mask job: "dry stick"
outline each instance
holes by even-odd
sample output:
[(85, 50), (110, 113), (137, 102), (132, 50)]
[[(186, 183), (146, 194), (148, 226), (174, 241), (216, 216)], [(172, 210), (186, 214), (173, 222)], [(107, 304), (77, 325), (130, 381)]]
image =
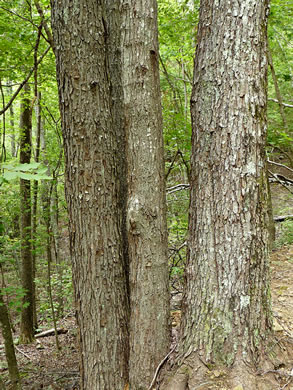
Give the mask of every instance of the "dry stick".
[(172, 193), (186, 189), (189, 189), (190, 185), (188, 184), (183, 183), (181, 184), (180, 184), (167, 188), (167, 194), (172, 194)]
[(177, 346), (177, 342), (174, 347), (171, 350), (162, 360), (159, 364), (157, 368), (152, 381), (148, 389), (149, 390), (151, 390), (155, 382), (159, 372), (161, 368), (165, 362), (171, 354), (176, 348)]
[[(281, 102), (281, 104), (285, 107), (289, 108), (293, 108), (293, 105), (292, 105), (285, 103)], [(280, 104), (278, 100), (277, 99), (269, 98), (268, 101), (270, 101)]]
[(15, 349), (26, 357), (27, 359), (32, 360), (31, 357), (21, 350), (16, 346), (15, 345)]
[(51, 47), (50, 44), (45, 51), (35, 65), (32, 67), (27, 76), (22, 83), (21, 83), (16, 91), (10, 100), (4, 108), (0, 111), (0, 115), (4, 114), (6, 112), (13, 102), (18, 95), (19, 93), (35, 71), (35, 66), (37, 66), (41, 63), (43, 59), (49, 51)]
[(293, 172), (293, 169), (292, 169), (289, 167), (283, 164), (279, 163), (277, 163), (268, 159), (268, 161), (267, 159), (268, 163), (273, 164), (277, 166), (278, 166), (288, 169), (286, 170), (291, 170), (289, 171)]
[(285, 188), (292, 194), (293, 194), (293, 190), (292, 192), (291, 189), (286, 186), (278, 177), (278, 176), (274, 174), (274, 173), (269, 170), (268, 169), (269, 174), (276, 179), (279, 184), (280, 184)]

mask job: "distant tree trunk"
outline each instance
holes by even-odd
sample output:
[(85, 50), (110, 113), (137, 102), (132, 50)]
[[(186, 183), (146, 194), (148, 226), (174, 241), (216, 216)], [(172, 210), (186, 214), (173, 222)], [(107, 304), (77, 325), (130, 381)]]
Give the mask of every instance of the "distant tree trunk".
[[(2, 336), (4, 340), (5, 354), (7, 362), (9, 374), (10, 379), (12, 383), (12, 390), (16, 390), (21, 389), (21, 384), (17, 362), (16, 358), (14, 345), (12, 333), (11, 323), (9, 313), (5, 302), (3, 297), (5, 293), (4, 293), (3, 289), (5, 286), (3, 269), (3, 265), (4, 264), (0, 263), (0, 267), (2, 276), (0, 286), (0, 325)], [(0, 237), (3, 233), (3, 224), (0, 216)], [(3, 248), (0, 241), (0, 254), (2, 254)], [(1, 385), (3, 385), (3, 389), (6, 387), (0, 382), (0, 388), (2, 389)]]
[(272, 317), (270, 299), (268, 249), (268, 187), (265, 150), (266, 134), (267, 68), (266, 52), (267, 48), (266, 32), (268, 9), (268, 0), (256, 2), (249, 0), (224, 2), (201, 0), (201, 6), (191, 103), (192, 125), (191, 194), (189, 228), (189, 251), (186, 272), (186, 287), (183, 302), (183, 313), (177, 372), (165, 388), (169, 390), (205, 388), (202, 382), (207, 381), (208, 369), (232, 367), (229, 389), (241, 384), (245, 390), (254, 390), (258, 388), (253, 377), (248, 372), (247, 365), (255, 368), (261, 362), (272, 331)]
[[(36, 249), (37, 227), (37, 221), (38, 199), (38, 189), (39, 187), (37, 179), (33, 183), (33, 193), (32, 216), (32, 261), (33, 283), (33, 301), (34, 305), (33, 310), (33, 315), (34, 329), (38, 328), (37, 327), (37, 321), (36, 300), (36, 287), (35, 283), (36, 269)], [(36, 162), (39, 162), (40, 152), (40, 142), (42, 122), (41, 117), (41, 92), (37, 93), (36, 118), (37, 122), (36, 131), (35, 159)]]
[[(20, 206), (21, 214), (20, 218), (21, 240), (22, 284), (26, 294), (23, 299), (23, 306), (21, 316), (20, 339), (22, 343), (28, 343), (32, 341), (34, 337), (33, 310), (34, 305), (33, 300), (33, 268), (32, 263), (31, 226), (31, 187), (30, 180), (20, 179)], [(32, 126), (30, 100), (28, 95), (29, 91), (29, 87), (27, 83), (24, 87), (24, 93), (21, 104), (20, 123), (20, 163), (30, 163), (31, 153), (31, 134)]]
[(16, 358), (15, 354), (15, 350), (13, 340), (11, 329), (8, 312), (7, 308), (3, 299), (2, 293), (0, 288), (0, 322), (3, 339), (4, 339), (5, 353), (8, 366), (9, 376), (12, 383), (11, 390), (16, 390), (21, 389), (20, 379), (18, 367)]
[(93, 389), (123, 390), (128, 382), (128, 352), (129, 348), (127, 324), (129, 313), (125, 272), (123, 241), (121, 231), (122, 211), (121, 206), (121, 182), (126, 178), (119, 176), (122, 170), (118, 167), (123, 157), (119, 142), (123, 128), (114, 126), (112, 111), (110, 72), (107, 53), (107, 45), (108, 33), (106, 19), (105, 1), (88, 1), (82, 0), (73, 4), (70, 0), (54, 0), (52, 6), (52, 19), (54, 40), (56, 48), (57, 74), (66, 164), (66, 195), (69, 213), (69, 224), (74, 284), (81, 357), (81, 387), (86, 390)]
[[(12, 103), (9, 109), (10, 123), (10, 131), (11, 149), (11, 155), (12, 157), (16, 157), (16, 152), (15, 133), (15, 129), (14, 116), (14, 112), (13, 105)], [(11, 85), (8, 90), (9, 94), (13, 95), (12, 94), (13, 91)]]
[(158, 60), (159, 56), (157, 22), (157, 5), (155, 0), (147, 0), (143, 2), (135, 0), (122, 0), (122, 38), (121, 42), (123, 78), (125, 127), (127, 139), (128, 193), (127, 221), (130, 268), (130, 285), (131, 307), (130, 330), (130, 388), (136, 390), (148, 388), (157, 366), (168, 351), (170, 341), (169, 320), (169, 300), (165, 185), (164, 180), (164, 161)]

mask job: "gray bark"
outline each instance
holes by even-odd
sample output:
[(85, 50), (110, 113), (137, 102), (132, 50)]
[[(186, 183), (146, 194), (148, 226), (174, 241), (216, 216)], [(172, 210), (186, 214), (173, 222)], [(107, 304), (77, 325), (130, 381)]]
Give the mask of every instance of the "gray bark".
[(167, 248), (166, 209), (164, 173), (162, 123), (158, 64), (159, 56), (157, 22), (157, 5), (155, 0), (122, 0), (122, 40), (121, 38), (125, 126), (127, 141), (128, 187), (127, 225), (130, 268), (130, 288), (131, 306), (130, 329), (130, 388), (136, 390), (148, 388), (157, 366), (168, 351), (170, 340), (170, 335), (168, 323), (169, 315), (168, 269)]
[(112, 102), (109, 65), (107, 51), (108, 32), (106, 28), (106, 10), (104, 1), (82, 1), (56, 0), (52, 5), (53, 34), (56, 50), (57, 73), (66, 163), (66, 195), (69, 213), (69, 225), (77, 317), (81, 354), (81, 389), (123, 389), (128, 381), (128, 308), (124, 258), (124, 245), (121, 232), (121, 222), (123, 218), (121, 204), (121, 191), (123, 178), (119, 175), (124, 170), (119, 168), (122, 158), (119, 142), (123, 128), (114, 126), (115, 118), (112, 113)]
[[(268, 8), (268, 0), (256, 2), (251, 0), (220, 2), (216, 0), (201, 0), (201, 6), (191, 103), (192, 125), (191, 190), (188, 254), (186, 273), (186, 287), (183, 302), (183, 314), (178, 363), (181, 367), (169, 390), (194, 388), (205, 368), (237, 366), (245, 370), (244, 360), (253, 365), (259, 362), (270, 336), (272, 327), (269, 281), (268, 242), (268, 186), (265, 157), (267, 83), (266, 32)], [(256, 389), (255, 383), (248, 381), (243, 386), (249, 390)], [(241, 381), (241, 369), (237, 375), (237, 381)], [(192, 369), (183, 363), (191, 364)]]
[[(184, 354), (191, 350), (198, 350), (206, 361), (215, 361), (232, 364), (240, 348), (242, 354), (252, 352), (257, 359), (259, 349), (271, 327), (267, 250), (268, 238), (266, 214), (268, 203), (265, 155), (267, 82), (266, 37), (266, 22), (268, 7), (266, 0), (256, 3), (250, 0), (240, 2), (232, 1), (221, 5), (216, 1), (202, 1), (201, 7), (191, 107), (193, 133), (192, 144), (192, 166), (189, 253), (189, 259), (186, 272), (187, 282), (183, 331)], [(197, 324), (197, 332), (192, 331), (192, 322)]]

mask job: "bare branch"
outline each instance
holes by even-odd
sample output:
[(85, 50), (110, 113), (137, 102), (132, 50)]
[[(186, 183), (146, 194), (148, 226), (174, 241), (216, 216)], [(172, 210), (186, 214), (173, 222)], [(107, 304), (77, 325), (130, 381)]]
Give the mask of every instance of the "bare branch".
[(48, 26), (47, 22), (46, 22), (43, 10), (40, 5), (40, 4), (38, 0), (34, 0), (34, 3), (37, 9), (43, 23), (44, 28), (47, 36), (47, 39), (51, 46), (53, 50), (54, 53), (55, 51), (55, 49), (54, 42), (50, 28)]
[(11, 105), (19, 93), (35, 71), (35, 67), (39, 65), (42, 61), (43, 59), (49, 51), (51, 47), (52, 46), (48, 46), (47, 48), (35, 65), (32, 67), (27, 76), (24, 80), (19, 86), (18, 88), (5, 107), (0, 111), (0, 115), (4, 114)]
[(269, 174), (280, 184), (285, 188), (292, 194), (293, 194), (293, 191), (278, 177), (279, 176), (275, 174), (269, 170), (268, 169)]
[[(293, 105), (292, 105), (285, 103), (281, 102), (281, 103), (284, 107), (293, 108)], [(270, 101), (280, 104), (280, 103), (277, 99), (269, 98), (268, 101)]]
[(167, 194), (169, 194), (179, 191), (186, 189), (189, 189), (190, 185), (189, 184), (181, 183), (183, 184), (179, 184), (172, 187), (167, 188)]
[(282, 167), (292, 172), (293, 172), (293, 169), (292, 169), (289, 167), (283, 164), (277, 163), (268, 159), (268, 161), (267, 159), (268, 163), (281, 167)]

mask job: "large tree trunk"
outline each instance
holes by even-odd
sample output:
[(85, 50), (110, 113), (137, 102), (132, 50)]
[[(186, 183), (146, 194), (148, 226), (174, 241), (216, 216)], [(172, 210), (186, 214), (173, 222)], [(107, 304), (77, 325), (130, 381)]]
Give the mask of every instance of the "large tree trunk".
[(52, 17), (54, 37), (56, 48), (57, 72), (66, 164), (66, 192), (69, 214), (69, 222), (74, 285), (81, 354), (81, 389), (91, 390), (98, 389), (123, 389), (128, 381), (128, 333), (127, 324), (129, 312), (127, 298), (127, 290), (123, 256), (124, 252), (121, 225), (123, 211), (121, 207), (121, 182), (126, 178), (119, 176), (123, 170), (119, 168), (124, 153), (119, 148), (120, 133), (124, 129), (115, 126), (112, 113), (110, 76), (106, 47), (108, 32), (106, 28), (106, 13), (104, 1), (86, 1), (54, 0), (52, 6)]
[(155, 0), (122, 0), (122, 57), (125, 125), (127, 141), (128, 187), (127, 228), (130, 265), (130, 285), (131, 307), (130, 330), (130, 388), (136, 390), (148, 388), (158, 364), (167, 353), (170, 340), (170, 334), (168, 325), (169, 311), (167, 240), (163, 150), (162, 121), (160, 96), (158, 60), (159, 56), (157, 22), (157, 5)]
[(268, 198), (265, 155), (267, 82), (266, 35), (268, 0), (262, 0), (257, 2), (249, 0), (225, 2), (202, 0), (201, 5), (191, 107), (193, 133), (192, 138), (192, 152), (191, 193), (189, 231), (189, 252), (186, 273), (186, 287), (183, 305), (183, 314), (177, 374), (167, 386), (168, 390), (191, 388), (207, 379), (206, 372), (216, 367), (234, 367), (235, 376), (231, 375), (231, 387), (242, 383), (245, 389), (252, 390), (257, 388), (252, 377), (247, 374), (244, 362), (254, 367), (261, 361), (272, 327), (269, 281), (268, 246)]
[[(32, 341), (34, 337), (34, 332), (33, 309), (34, 305), (33, 274), (32, 246), (31, 241), (31, 231), (32, 227), (31, 220), (31, 187), (30, 180), (20, 179), (20, 206), (21, 214), (20, 219), (21, 241), (22, 282), (22, 286), (26, 294), (23, 299), (23, 303), (24, 305), (21, 312), (20, 339), (22, 343), (28, 343)], [(27, 83), (24, 87), (24, 93), (21, 104), (20, 131), (20, 163), (29, 165), (31, 156), (31, 137), (32, 123), (30, 101), (28, 94), (29, 90), (29, 86)]]

